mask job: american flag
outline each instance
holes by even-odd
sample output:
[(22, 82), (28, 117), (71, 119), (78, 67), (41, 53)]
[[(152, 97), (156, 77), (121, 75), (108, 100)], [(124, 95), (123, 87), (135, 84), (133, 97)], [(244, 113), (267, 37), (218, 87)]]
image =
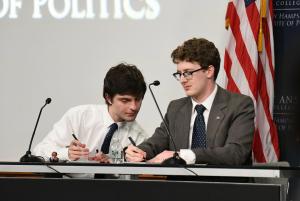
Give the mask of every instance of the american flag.
[(272, 0), (233, 0), (228, 3), (226, 18), (226, 44), (224, 60), (224, 67), (227, 78), (227, 89), (232, 91), (250, 96), (254, 102), (256, 115), (255, 120), (255, 129), (253, 145), (253, 153), (254, 162), (275, 162), (279, 160), (279, 148), (277, 130), (276, 126), (273, 121), (274, 78), (274, 53), (273, 32), (272, 21), (273, 17), (272, 8)]

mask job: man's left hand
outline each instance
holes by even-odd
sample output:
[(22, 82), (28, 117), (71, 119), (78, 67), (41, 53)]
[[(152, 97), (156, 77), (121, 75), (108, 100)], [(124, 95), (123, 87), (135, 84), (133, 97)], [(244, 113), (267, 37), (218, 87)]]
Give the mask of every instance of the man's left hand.
[(97, 161), (101, 163), (111, 163), (112, 161), (107, 155), (101, 152), (99, 153), (98, 153), (94, 156), (89, 158), (89, 160)]
[(164, 151), (157, 155), (155, 157), (148, 161), (146, 162), (153, 163), (161, 163), (165, 160), (170, 158), (173, 157), (174, 153), (174, 151), (164, 150), (166, 151)]

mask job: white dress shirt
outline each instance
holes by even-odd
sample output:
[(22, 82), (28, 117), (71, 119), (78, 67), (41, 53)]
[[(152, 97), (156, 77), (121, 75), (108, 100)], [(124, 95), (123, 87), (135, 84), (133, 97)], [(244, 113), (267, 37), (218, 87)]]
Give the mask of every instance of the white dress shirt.
[(189, 138), (189, 149), (181, 149), (180, 152), (180, 157), (184, 159), (187, 163), (188, 164), (194, 164), (196, 159), (195, 153), (191, 150), (192, 139), (194, 122), (197, 115), (197, 113), (195, 109), (196, 105), (198, 105), (202, 104), (206, 109), (203, 113), (206, 128), (207, 130), (207, 124), (209, 116), (213, 102), (217, 92), (217, 85), (215, 85), (213, 92), (201, 103), (197, 102), (192, 98), (191, 98), (193, 106), (192, 109), (191, 121), (190, 125)]
[[(112, 119), (108, 111), (108, 105), (81, 105), (69, 109), (63, 116), (54, 126), (52, 130), (48, 134), (34, 149), (33, 153), (38, 156), (43, 156), (46, 161), (50, 157), (52, 152), (57, 152), (59, 160), (69, 160), (68, 155), (68, 150), (67, 145), (68, 147), (73, 139), (72, 134), (73, 132), (80, 142), (86, 144), (86, 147), (89, 148), (90, 153), (95, 153), (96, 149), (101, 150), (102, 144), (111, 124), (115, 123)], [(137, 145), (144, 141), (148, 136), (144, 130), (139, 125), (136, 121), (131, 122), (116, 122), (118, 125), (118, 129), (113, 136), (112, 141), (116, 138), (118, 138), (123, 148), (131, 144), (128, 138), (130, 135)]]

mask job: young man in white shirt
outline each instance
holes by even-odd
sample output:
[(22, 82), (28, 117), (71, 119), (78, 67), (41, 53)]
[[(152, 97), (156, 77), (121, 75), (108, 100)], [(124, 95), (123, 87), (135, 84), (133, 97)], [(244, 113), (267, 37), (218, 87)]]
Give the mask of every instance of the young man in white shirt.
[(109, 155), (110, 149), (110, 142), (117, 139), (123, 148), (127, 146), (131, 143), (128, 137), (131, 137), (137, 145), (146, 139), (147, 135), (135, 120), (141, 106), (144, 95), (146, 91), (146, 85), (142, 74), (136, 66), (122, 63), (109, 69), (104, 80), (103, 94), (106, 104), (102, 105), (82, 105), (72, 108), (64, 114), (60, 121), (55, 124), (52, 130), (48, 134), (34, 149), (34, 154), (45, 158), (49, 158), (53, 152), (57, 152), (57, 155), (60, 160), (68, 160), (75, 161), (83, 158), (85, 159), (94, 160), (106, 163), (111, 162)]

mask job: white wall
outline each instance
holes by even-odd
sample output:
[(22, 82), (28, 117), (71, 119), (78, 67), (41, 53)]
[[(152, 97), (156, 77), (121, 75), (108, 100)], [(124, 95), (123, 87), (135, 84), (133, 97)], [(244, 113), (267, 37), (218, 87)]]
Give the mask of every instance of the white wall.
[[(76, 15), (76, 0), (0, 0), (0, 126), (0, 161), (17, 161), (27, 150), (30, 139), (39, 110), (47, 97), (51, 97), (54, 101), (45, 108), (34, 141), (33, 146), (45, 136), (52, 126), (63, 114), (70, 107), (81, 104), (104, 103), (102, 96), (102, 83), (106, 72), (110, 66), (123, 62), (135, 64), (141, 69), (148, 84), (154, 80), (160, 80), (161, 85), (153, 90), (164, 114), (169, 101), (184, 95), (182, 88), (171, 75), (176, 69), (170, 58), (170, 52), (185, 40), (194, 37), (204, 37), (214, 42), (219, 49), (223, 61), (224, 47), (224, 21), (227, 1), (213, 0), (209, 1), (199, 0), (81, 0)], [(151, 135), (161, 121), (157, 111), (148, 91), (145, 98), (138, 120)], [(222, 71), (217, 81), (222, 85), (224, 75)], [(137, 16), (130, 10), (131, 6), (141, 16)], [(122, 10), (118, 9), (119, 2)]]

